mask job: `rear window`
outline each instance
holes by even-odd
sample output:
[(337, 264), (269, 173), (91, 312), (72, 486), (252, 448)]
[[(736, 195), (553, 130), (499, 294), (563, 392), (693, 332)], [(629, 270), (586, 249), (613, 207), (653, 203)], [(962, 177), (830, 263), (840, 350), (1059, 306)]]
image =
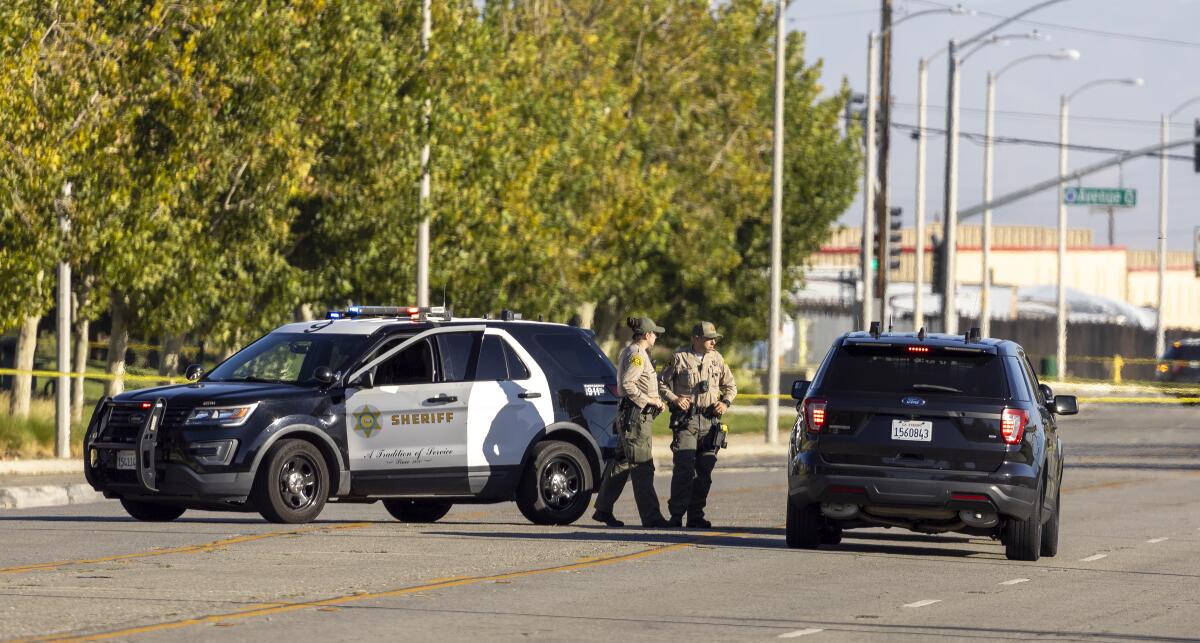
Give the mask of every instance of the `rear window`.
[(594, 378), (611, 373), (611, 367), (606, 358), (595, 345), (576, 334), (535, 334), (532, 339), (557, 363), (572, 376)]
[(907, 393), (961, 395), (976, 397), (1007, 398), (1009, 389), (1002, 358), (988, 354), (960, 354), (941, 352), (935, 349), (926, 354), (909, 354), (905, 347), (865, 347), (847, 346), (841, 348), (834, 357), (820, 386), (822, 393), (839, 392)]
[(1166, 352), (1163, 359), (1170, 360), (1200, 360), (1200, 344), (1182, 344), (1178, 346), (1172, 345)]

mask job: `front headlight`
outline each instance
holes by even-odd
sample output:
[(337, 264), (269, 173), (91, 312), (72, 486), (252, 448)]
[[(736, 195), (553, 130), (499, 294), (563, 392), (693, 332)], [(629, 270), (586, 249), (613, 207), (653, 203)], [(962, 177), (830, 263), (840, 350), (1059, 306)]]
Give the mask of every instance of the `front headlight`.
[(235, 406), (197, 408), (190, 415), (186, 421), (186, 425), (206, 425), (228, 427), (242, 426), (257, 407), (259, 403)]

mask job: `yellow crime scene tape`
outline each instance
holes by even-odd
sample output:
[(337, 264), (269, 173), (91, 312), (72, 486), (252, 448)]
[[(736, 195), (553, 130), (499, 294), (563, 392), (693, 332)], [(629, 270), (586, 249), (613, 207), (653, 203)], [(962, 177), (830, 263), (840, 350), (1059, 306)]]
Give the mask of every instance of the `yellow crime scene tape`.
[(113, 374), (97, 372), (66, 372), (46, 370), (24, 370), (5, 368), (0, 368), (0, 375), (28, 375), (40, 377), (58, 377), (65, 375), (71, 378), (79, 378), (101, 380), (109, 380), (122, 379), (126, 381), (137, 382), (166, 383), (171, 384), (184, 382), (187, 380), (180, 376), (148, 375), (138, 375), (126, 374), (119, 376)]

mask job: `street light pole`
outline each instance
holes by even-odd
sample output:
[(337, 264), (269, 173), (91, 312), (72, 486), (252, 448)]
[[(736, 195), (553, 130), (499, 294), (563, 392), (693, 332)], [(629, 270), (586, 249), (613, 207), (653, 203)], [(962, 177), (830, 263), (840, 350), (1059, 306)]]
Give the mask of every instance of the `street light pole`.
[[(430, 140), (431, 99), (427, 97), (424, 105), (423, 126), (425, 140), (420, 154), (421, 174), (419, 193), (419, 213), (421, 218), (418, 229), (417, 242), (417, 278), (416, 290), (417, 306), (428, 306), (429, 276), (430, 215), (429, 210), (430, 186)], [(427, 62), (429, 53), (431, 34), (431, 0), (422, 0), (422, 31), (421, 35), (422, 63)]]
[[(69, 372), (71, 371), (70, 360), (71, 280), (71, 268), (65, 256), (60, 262), (58, 268), (57, 319), (57, 366), (59, 373), (56, 384), (56, 458), (70, 458), (70, 403), (71, 389)], [(58, 222), (65, 248), (70, 229), (70, 222), (67, 209), (72, 189), (71, 183), (67, 182), (63, 187)]]
[(785, 61), (785, 24), (786, 0), (778, 0), (777, 5), (773, 155), (772, 182), (771, 259), (770, 290), (770, 325), (768, 338), (769, 344), (767, 425), (765, 434), (766, 442), (773, 445), (778, 443), (778, 414), (780, 343), (779, 333), (781, 326), (782, 214), (783, 180), (782, 176), (784, 137), (783, 119), (784, 115)]
[(917, 144), (915, 222), (916, 233), (913, 314), (913, 328), (915, 332), (924, 327), (923, 293), (924, 269), (925, 221), (926, 124), (927, 82), (928, 60), (921, 58), (918, 64), (917, 132), (918, 136)]
[[(1063, 59), (1078, 60), (1081, 54), (1076, 50), (1062, 50), (1051, 54), (1034, 54), (1018, 58), (994, 73), (989, 72), (987, 78), (985, 122), (983, 197), (985, 204), (990, 203), (993, 193), (994, 159), (994, 132), (996, 83), (1001, 75), (1015, 66), (1028, 61), (1040, 59)], [(990, 303), (991, 265), (990, 259), (992, 220), (992, 209), (988, 207), (983, 210), (982, 247), (980, 325), (982, 337), (990, 336), (990, 327), (991, 307)]]
[[(1160, 154), (1159, 172), (1159, 189), (1158, 284), (1157, 291), (1155, 356), (1160, 357), (1165, 351), (1165, 317), (1164, 313), (1167, 242), (1168, 194), (1168, 168), (1166, 154)], [(1180, 111), (1193, 104), (1200, 102), (1200, 95), (1184, 102), (1170, 112), (1162, 114), (1160, 133), (1160, 142), (1165, 146), (1168, 140), (1170, 120)]]
[(868, 36), (868, 58), (865, 125), (864, 134), (863, 204), (861, 274), (862, 289), (861, 328), (866, 329), (872, 319), (873, 307), (872, 302), (874, 282), (872, 268), (874, 225), (873, 209), (875, 197), (873, 168), (875, 167), (876, 93), (876, 37), (873, 31)]
[(1063, 381), (1066, 375), (1067, 311), (1065, 291), (1065, 279), (1067, 240), (1067, 214), (1064, 196), (1067, 161), (1069, 101), (1080, 93), (1092, 87), (1110, 84), (1122, 84), (1138, 86), (1144, 84), (1141, 78), (1123, 78), (1119, 79), (1101, 79), (1086, 83), (1068, 94), (1063, 94), (1060, 98), (1059, 139), (1059, 158), (1058, 211), (1058, 231), (1056, 306), (1056, 375), (1058, 380)]

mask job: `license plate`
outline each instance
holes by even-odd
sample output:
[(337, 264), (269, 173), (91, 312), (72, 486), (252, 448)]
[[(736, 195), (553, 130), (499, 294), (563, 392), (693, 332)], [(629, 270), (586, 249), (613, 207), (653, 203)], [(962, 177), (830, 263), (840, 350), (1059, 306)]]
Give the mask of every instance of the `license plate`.
[(134, 470), (136, 467), (136, 455), (135, 451), (129, 450), (124, 450), (122, 451), (118, 451), (116, 468), (119, 470)]
[(902, 420), (893, 420), (891, 427), (891, 436), (893, 440), (921, 441), (930, 442), (932, 437), (932, 423), (928, 421)]

